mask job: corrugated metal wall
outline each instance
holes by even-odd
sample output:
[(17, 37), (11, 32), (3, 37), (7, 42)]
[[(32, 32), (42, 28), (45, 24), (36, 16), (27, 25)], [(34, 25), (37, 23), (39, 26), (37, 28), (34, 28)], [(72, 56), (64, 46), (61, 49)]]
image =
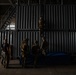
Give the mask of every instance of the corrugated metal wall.
[(75, 23), (75, 19), (76, 15), (75, 17), (76, 11), (76, 6), (74, 5), (41, 5), (43, 6), (35, 5), (24, 5), (26, 6), (23, 5), (21, 6), (19, 6), (18, 9), (19, 9), (18, 12), (18, 22), (19, 20), (17, 27), (19, 29), (38, 29), (38, 22), (40, 14), (42, 17), (43, 15), (43, 19), (44, 17), (46, 27), (50, 29), (75, 29), (76, 28)]
[[(40, 15), (41, 16), (43, 16), (45, 25), (44, 37), (45, 35), (46, 39), (49, 43), (49, 48), (48, 50), (52, 52), (63, 52), (72, 53), (76, 53), (76, 24), (75, 26), (76, 22), (76, 6), (74, 5), (49, 5), (45, 4), (47, 5), (20, 5), (16, 7), (16, 31), (13, 31), (11, 36), (8, 38), (12, 38), (12, 44), (13, 44), (15, 49), (13, 50), (14, 56), (20, 56), (20, 45), (22, 41), (24, 38), (28, 38), (29, 39), (28, 43), (30, 47), (30, 51), (31, 49), (31, 47), (34, 42), (34, 40), (38, 40), (39, 41), (39, 45), (41, 45), (41, 41), (42, 42), (38, 28), (38, 23)], [(3, 35), (2, 33), (4, 32), (1, 32), (1, 38)], [(0, 39), (1, 41), (2, 39), (2, 38)]]
[[(5, 31), (6, 30), (2, 31), (4, 30), (0, 30), (0, 48), (2, 47), (1, 46), (3, 43), (4, 38), (7, 38), (7, 42), (11, 45), (13, 45), (13, 52), (12, 50), (13, 54), (12, 52), (13, 56), (12, 54), (13, 57), (15, 55), (16, 57), (17, 53), (16, 51), (17, 49), (15, 47), (15, 40), (16, 42), (15, 36), (16, 36), (14, 31), (7, 31), (9, 30)], [(1, 49), (0, 49), (0, 53), (1, 53)]]
[[(41, 44), (41, 39), (40, 34), (38, 30), (38, 21), (40, 16), (43, 16), (45, 23), (45, 29), (44, 34), (46, 38), (46, 39), (49, 43), (49, 51), (54, 52), (60, 52), (75, 53), (76, 51), (76, 25), (75, 26), (76, 22), (76, 6), (74, 5), (39, 5), (41, 6), (37, 5), (20, 5), (22, 6), (18, 6), (17, 9), (17, 15), (16, 13), (17, 19), (17, 26), (15, 26), (19, 29), (18, 36), (19, 38), (18, 39), (19, 43), (18, 41), (18, 47), (19, 47), (20, 44), (23, 38), (29, 38), (29, 45), (31, 46), (36, 38), (36, 40), (39, 40), (39, 44)], [(18, 54), (19, 56), (19, 50), (21, 50), (18, 48)]]

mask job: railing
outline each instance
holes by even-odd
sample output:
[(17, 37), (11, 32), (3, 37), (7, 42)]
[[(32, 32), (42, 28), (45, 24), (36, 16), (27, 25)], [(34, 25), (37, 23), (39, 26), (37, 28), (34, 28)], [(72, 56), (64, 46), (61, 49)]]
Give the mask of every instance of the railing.
[(15, 14), (15, 8), (14, 8), (11, 6), (10, 6), (5, 13), (1, 19), (1, 20), (0, 24), (1, 22), (0, 28), (2, 28), (7, 20), (13, 15), (14, 12)]

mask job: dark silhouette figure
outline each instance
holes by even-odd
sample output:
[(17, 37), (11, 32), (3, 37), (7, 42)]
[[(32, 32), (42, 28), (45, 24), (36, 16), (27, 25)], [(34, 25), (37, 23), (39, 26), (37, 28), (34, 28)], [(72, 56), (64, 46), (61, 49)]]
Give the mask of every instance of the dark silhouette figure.
[(39, 20), (39, 27), (38, 25), (39, 28), (41, 38), (43, 36), (44, 26), (44, 21), (42, 17), (40, 17)]
[(25, 67), (27, 57), (28, 49), (28, 39), (24, 39), (26, 40), (23, 40), (20, 47), (21, 47), (21, 53), (22, 63), (22, 67)]
[(46, 55), (46, 51), (48, 48), (48, 43), (45, 38), (46, 37), (42, 37), (42, 39), (41, 50), (43, 55)]
[(5, 39), (4, 38), (3, 43), (1, 47), (2, 51), (3, 56), (2, 54), (3, 58), (1, 62), (4, 66), (4, 67), (8, 67), (9, 63), (10, 56), (9, 51), (9, 44), (7, 43), (7, 39)]
[(34, 58), (34, 67), (36, 67), (38, 59), (39, 51), (40, 51), (40, 47), (37, 40), (36, 42), (35, 40), (35, 42), (32, 47), (32, 51)]

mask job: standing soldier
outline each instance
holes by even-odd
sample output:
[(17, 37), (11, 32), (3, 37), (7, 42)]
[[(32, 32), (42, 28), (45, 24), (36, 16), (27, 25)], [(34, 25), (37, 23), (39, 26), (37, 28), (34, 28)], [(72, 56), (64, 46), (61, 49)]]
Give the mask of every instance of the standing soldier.
[(38, 58), (40, 48), (38, 42), (39, 41), (35, 41), (35, 42), (32, 47), (32, 52), (34, 56), (34, 67), (36, 67)]
[(42, 42), (41, 46), (42, 54), (45, 55), (46, 55), (46, 51), (48, 48), (48, 43), (45, 38), (46, 37), (42, 37)]
[(7, 39), (4, 39), (3, 43), (1, 47), (2, 49), (2, 53), (1, 53), (3, 57), (3, 58), (1, 62), (4, 66), (4, 67), (8, 67), (9, 63), (9, 44), (7, 43)]
[(43, 32), (44, 26), (44, 21), (42, 17), (40, 17), (39, 20), (39, 24), (38, 28), (39, 26), (40, 36), (43, 36)]
[(22, 63), (22, 67), (25, 67), (26, 60), (27, 56), (28, 46), (28, 39), (24, 39), (26, 40), (23, 40), (20, 47), (21, 47), (21, 53)]

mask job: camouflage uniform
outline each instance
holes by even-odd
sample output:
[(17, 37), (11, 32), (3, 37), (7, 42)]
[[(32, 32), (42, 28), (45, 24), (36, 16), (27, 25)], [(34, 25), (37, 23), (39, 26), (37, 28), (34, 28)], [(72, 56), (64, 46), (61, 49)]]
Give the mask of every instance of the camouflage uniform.
[(44, 21), (42, 17), (40, 17), (39, 21), (39, 25), (38, 28), (39, 26), (40, 36), (43, 36), (43, 32), (44, 26)]
[(21, 44), (21, 51), (22, 63), (22, 67), (24, 67), (26, 62), (27, 54), (28, 47), (27, 40), (23, 40)]
[(8, 67), (9, 63), (9, 58), (10, 60), (9, 55), (9, 45), (5, 39), (6, 42), (2, 44), (1, 49), (2, 47), (2, 53), (1, 53), (3, 58), (1, 62), (4, 66), (4, 67)]

